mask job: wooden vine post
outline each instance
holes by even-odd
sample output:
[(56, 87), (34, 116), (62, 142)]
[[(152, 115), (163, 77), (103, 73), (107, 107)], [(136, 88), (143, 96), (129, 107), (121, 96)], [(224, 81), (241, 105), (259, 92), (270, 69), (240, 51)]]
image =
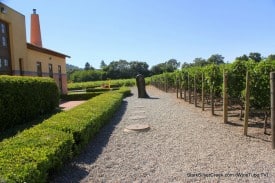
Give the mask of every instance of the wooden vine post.
[(249, 107), (250, 103), (249, 105), (250, 93), (250, 80), (249, 71), (247, 71), (246, 74), (246, 82), (245, 97), (245, 109), (244, 124), (244, 135), (247, 136), (248, 126), (249, 109)]
[(271, 72), (270, 75), (270, 86), (271, 84), (270, 88), (271, 102), (271, 125), (272, 133), (271, 131), (272, 135), (272, 149), (275, 149), (275, 72)]
[(194, 75), (194, 104), (196, 108), (197, 106), (197, 94), (196, 81), (196, 75)]
[(202, 72), (202, 111), (206, 110), (204, 109), (205, 107), (204, 100), (205, 102), (205, 96), (204, 83), (204, 75)]
[[(187, 92), (186, 85), (185, 83), (184, 90), (184, 99), (187, 103)], [(185, 82), (186, 84), (186, 79)]]
[(165, 77), (165, 91), (167, 94), (168, 90), (168, 80), (166, 75)]
[(188, 99), (190, 104), (191, 102), (191, 91), (190, 80), (190, 76), (188, 72)]
[(211, 114), (214, 115), (215, 115), (214, 110), (214, 85), (210, 87), (211, 103)]
[(182, 77), (180, 75), (179, 80), (179, 85), (180, 95), (180, 99), (182, 99)]
[(227, 123), (228, 121), (228, 75), (225, 71), (224, 69), (223, 74), (223, 117), (224, 123)]
[(179, 98), (179, 82), (177, 76), (176, 79), (176, 86), (177, 94), (177, 98)]

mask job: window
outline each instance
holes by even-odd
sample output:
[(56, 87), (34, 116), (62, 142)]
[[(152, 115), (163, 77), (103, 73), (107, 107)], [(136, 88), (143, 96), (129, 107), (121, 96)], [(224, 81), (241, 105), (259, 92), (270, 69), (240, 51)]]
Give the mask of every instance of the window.
[(2, 34), (6, 33), (6, 28), (5, 24), (1, 23), (1, 33), (4, 33)]
[(37, 76), (42, 77), (42, 67), (41, 62), (37, 62), (36, 67), (37, 65)]
[(4, 59), (4, 66), (7, 67), (9, 66), (9, 63), (7, 59)]
[(2, 59), (0, 57), (0, 70), (2, 67)]
[(5, 36), (2, 36), (2, 45), (3, 47), (7, 47), (7, 40)]
[(47, 65), (49, 66), (49, 77), (53, 78), (53, 69), (52, 64)]
[(58, 65), (58, 72), (61, 76), (61, 67), (62, 66)]

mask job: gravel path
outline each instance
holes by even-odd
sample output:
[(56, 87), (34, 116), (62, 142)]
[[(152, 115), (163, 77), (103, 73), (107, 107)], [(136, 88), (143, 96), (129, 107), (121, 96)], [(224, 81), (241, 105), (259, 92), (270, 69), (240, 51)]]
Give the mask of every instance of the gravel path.
[[(52, 178), (51, 182), (61, 183), (76, 182), (169, 182), (275, 182), (275, 152), (271, 148), (271, 143), (261, 140), (249, 137), (245, 137), (240, 133), (232, 130), (230, 125), (222, 124), (220, 118), (210, 116), (208, 112), (200, 112), (200, 109), (175, 98), (175, 94), (168, 94), (152, 87), (148, 87), (147, 92), (153, 98), (149, 99), (138, 99), (136, 88), (131, 89), (134, 95), (125, 99), (121, 108), (116, 114), (110, 123), (104, 127), (101, 131), (82, 153), (70, 163), (64, 167), (60, 173)], [(151, 128), (148, 132), (124, 132), (125, 126), (136, 123), (149, 124)]]

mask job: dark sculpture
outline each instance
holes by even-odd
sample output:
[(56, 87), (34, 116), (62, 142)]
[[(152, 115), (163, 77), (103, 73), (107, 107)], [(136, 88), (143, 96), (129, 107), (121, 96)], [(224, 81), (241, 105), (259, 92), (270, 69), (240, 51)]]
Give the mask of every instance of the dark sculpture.
[(149, 96), (146, 91), (145, 86), (145, 80), (143, 75), (139, 74), (136, 76), (136, 83), (138, 90), (138, 98), (149, 98)]

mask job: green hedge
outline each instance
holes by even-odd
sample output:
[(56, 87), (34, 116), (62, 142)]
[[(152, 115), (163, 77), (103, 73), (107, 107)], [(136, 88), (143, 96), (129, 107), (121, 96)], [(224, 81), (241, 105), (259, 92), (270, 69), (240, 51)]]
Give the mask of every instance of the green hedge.
[(0, 182), (26, 182), (30, 183), (41, 182), (46, 182), (48, 175), (53, 169), (61, 166), (64, 161), (71, 157), (72, 153), (73, 138), (70, 134), (52, 129), (48, 128), (35, 127), (25, 131), (15, 137), (11, 139), (5, 140), (0, 144)]
[(57, 115), (56, 115), (40, 124), (46, 128), (52, 128), (73, 134), (75, 142), (74, 147), (74, 152), (78, 153), (81, 148), (87, 144), (89, 140), (100, 128), (104, 123), (110, 119), (114, 112), (120, 105), (123, 97), (123, 93), (114, 91), (105, 93), (93, 98), (82, 104), (76, 107), (72, 110), (66, 111)]
[(118, 90), (119, 88), (120, 87), (116, 88), (109, 88), (111, 89), (107, 88), (103, 88), (99, 87), (101, 88), (86, 88), (86, 92), (105, 92), (109, 91)]
[(59, 100), (58, 88), (54, 80), (50, 78), (29, 77), (11, 76), (0, 76), (0, 113), (1, 119), (0, 128), (0, 132), (8, 128), (18, 124), (22, 124), (26, 122), (30, 121), (34, 119), (39, 115), (48, 113), (55, 109), (58, 106)]
[(89, 92), (87, 93), (75, 93), (63, 95), (61, 95), (61, 99), (64, 100), (69, 101), (84, 100), (88, 100), (92, 98), (101, 94), (103, 93), (101, 92)]
[(0, 143), (0, 182), (46, 182), (48, 174), (52, 171), (61, 166), (64, 161), (71, 157), (72, 154), (77, 154), (84, 147), (106, 122), (110, 119), (121, 103), (124, 95), (129, 94), (130, 90), (126, 88), (122, 88), (121, 90), (108, 92), (93, 98), (82, 104), (68, 111), (62, 112), (46, 120), (42, 123), (28, 130), (26, 130), (13, 138), (8, 139)]

